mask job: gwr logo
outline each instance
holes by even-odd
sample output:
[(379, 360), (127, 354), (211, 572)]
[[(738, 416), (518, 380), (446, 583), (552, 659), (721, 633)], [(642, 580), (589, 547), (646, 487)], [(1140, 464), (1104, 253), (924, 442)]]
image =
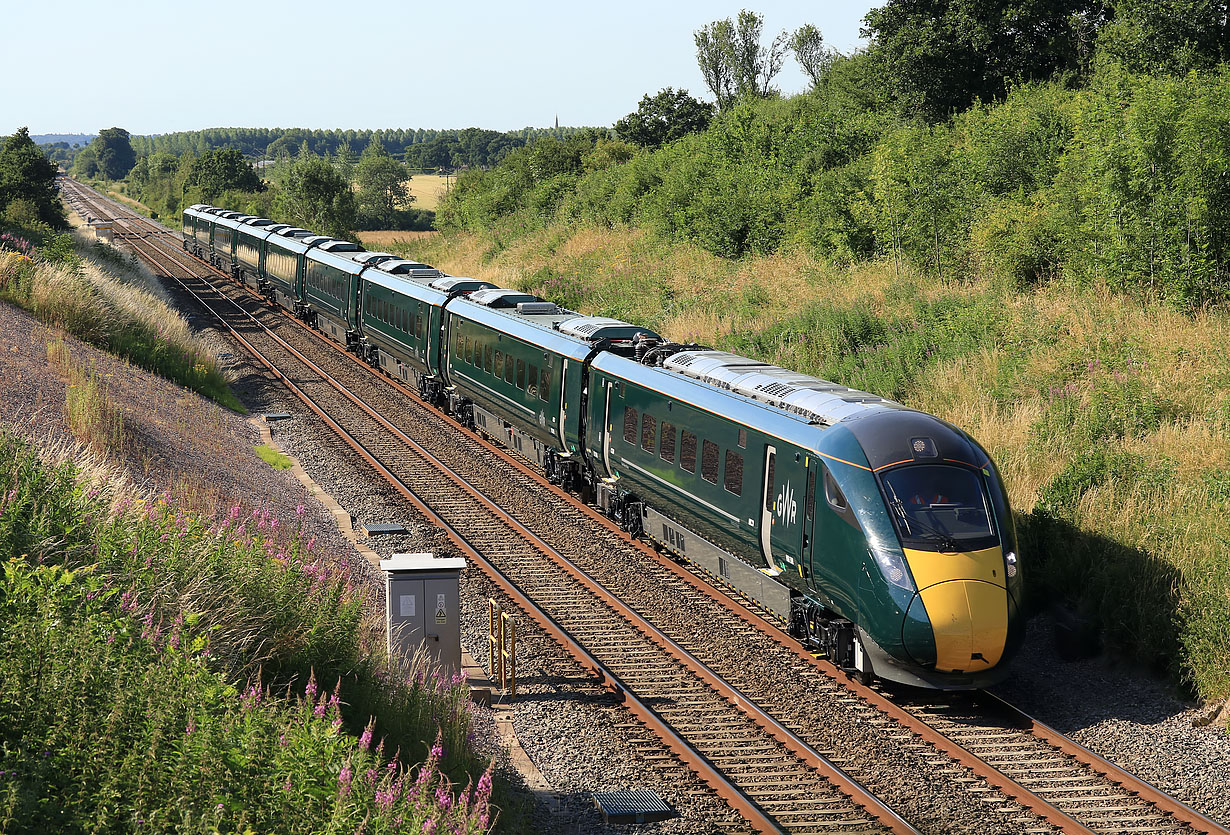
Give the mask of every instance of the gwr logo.
[(794, 499), (792, 484), (788, 481), (782, 488), (778, 495), (776, 502), (776, 513), (783, 524), (795, 524), (797, 513), (797, 505)]

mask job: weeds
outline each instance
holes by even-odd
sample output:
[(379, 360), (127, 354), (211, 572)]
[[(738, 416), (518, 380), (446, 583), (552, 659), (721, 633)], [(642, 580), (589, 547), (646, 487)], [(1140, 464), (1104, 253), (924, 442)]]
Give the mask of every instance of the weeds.
[(22, 306), (43, 321), (195, 391), (235, 411), (246, 411), (235, 397), (211, 354), (195, 339), (182, 317), (152, 294), (131, 283), (122, 282), (90, 259), (55, 263), (45, 260), (22, 260), (27, 257), (13, 253), (0, 253), (0, 299)]
[[(382, 656), (381, 630), (364, 591), (318, 554), (301, 518), (281, 521), (264, 509), (234, 505), (220, 517), (206, 518), (178, 508), (163, 497), (140, 502), (88, 453), (61, 451), (61, 463), (45, 460), (26, 444), (0, 432), (0, 551), (9, 555), (0, 578), (0, 832), (166, 831), (205, 832), (284, 831), (484, 831), (490, 823), (491, 774), (468, 753), (469, 703), (460, 680), (442, 677), (420, 658), (398, 663)], [(85, 464), (91, 477), (62, 459), (68, 454)]]
[(258, 456), (276, 470), (281, 470), (290, 469), (293, 465), (292, 461), (286, 456), (275, 449), (264, 444), (253, 447)]

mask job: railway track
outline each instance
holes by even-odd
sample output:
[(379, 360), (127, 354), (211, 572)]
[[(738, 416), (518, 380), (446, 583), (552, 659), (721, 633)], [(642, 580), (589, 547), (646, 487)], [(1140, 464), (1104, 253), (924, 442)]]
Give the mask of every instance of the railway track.
[[(556, 522), (599, 530), (606, 559), (566, 559), (551, 534), (522, 525), (521, 544), (514, 548), (507, 531), (521, 524), (490, 501), (485, 521), (475, 524), (466, 491), (432, 499), (432, 508), (420, 508), (454, 528), (454, 539), (478, 561), (484, 554), (543, 607), (542, 623), (580, 659), (633, 701), (634, 712), (673, 714), (674, 729), (658, 734), (694, 769), (708, 765), (733, 771), (732, 804), (748, 817), (758, 811), (768, 817), (752, 824), (796, 831), (841, 831), (862, 821), (879, 829), (895, 827), (891, 816), (873, 825), (873, 816), (850, 809), (832, 814), (837, 802), (799, 806), (793, 798), (809, 790), (786, 766), (810, 765), (817, 786), (835, 778), (815, 767), (827, 755), (848, 769), (834, 780), (854, 784), (866, 769), (858, 753), (833, 744), (833, 731), (818, 727), (809, 715), (825, 704), (880, 729), (881, 734), (934, 770), (939, 779), (965, 786), (993, 830), (1083, 832), (1228, 832), (1221, 827), (1010, 707), (982, 696), (919, 700), (862, 686), (809, 654), (744, 601), (734, 600), (640, 543), (633, 542), (573, 498), (545, 484), (537, 474), (410, 397), (394, 398), (395, 387), (340, 350), (312, 354), (326, 371), (294, 372), (296, 383), (312, 375), (331, 376), (334, 399), (339, 388), (363, 390), (346, 401), (372, 400), (371, 412), (390, 415), (399, 425), (454, 438), (442, 454), (434, 436), (422, 460), (436, 456), (455, 482), (491, 480), (475, 460), (498, 457), (504, 495), (530, 489), (554, 499)], [(707, 615), (736, 633), (753, 628), (775, 640), (783, 674), (799, 683), (807, 698), (776, 698), (755, 673), (685, 628), (668, 635), (645, 622), (664, 602), (665, 597), (717, 601), (724, 607)], [(352, 445), (367, 450), (372, 463), (391, 481), (438, 478), (427, 469), (401, 473), (380, 462), (405, 457), (406, 433), (390, 424), (379, 430), (358, 430)], [(213, 272), (180, 252), (173, 265), (152, 252), (157, 241), (179, 247), (175, 234), (152, 231), (144, 219), (125, 219), (116, 236), (170, 273)], [(733, 705), (754, 703), (764, 718), (752, 721), (762, 733), (742, 735), (727, 723)], [(251, 307), (260, 318), (273, 316), (243, 291), (229, 283), (219, 290)], [(643, 557), (630, 576), (623, 560), (611, 560), (607, 545)], [(297, 345), (321, 347), (324, 338), (290, 329)], [(231, 313), (241, 333), (258, 333), (257, 319)], [(284, 347), (274, 347), (270, 364), (302, 362)], [(594, 609), (569, 610), (570, 601), (588, 599)], [(698, 690), (681, 689), (688, 680), (706, 685)], [(635, 611), (618, 613), (623, 597)], [(91, 202), (95, 215), (113, 211)], [(939, 832), (934, 818), (921, 825)]]
[(839, 832), (917, 832), (874, 796), (727, 683), (704, 664), (638, 616), (622, 610), (617, 599), (557, 551), (520, 525), (456, 472), (386, 420), (322, 368), (228, 298), (205, 295), (215, 289), (205, 280), (191, 276), (194, 266), (183, 253), (167, 253), (152, 245), (149, 233), (116, 233), (159, 272), (172, 278), (211, 312), (255, 355), (391, 483), (435, 522), (541, 626), (563, 641), (571, 653), (624, 696), (640, 719), (650, 724), (671, 750), (720, 792), (756, 829), (808, 833)]

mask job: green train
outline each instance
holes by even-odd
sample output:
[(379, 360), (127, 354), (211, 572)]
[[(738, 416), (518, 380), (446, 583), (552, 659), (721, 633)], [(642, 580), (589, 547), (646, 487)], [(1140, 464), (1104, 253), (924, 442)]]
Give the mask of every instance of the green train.
[(694, 565), (773, 612), (801, 640), (852, 673), (928, 689), (984, 688), (1002, 678), (1024, 634), (1022, 568), (1006, 490), (988, 454), (966, 433), (941, 419), (864, 392), (733, 354), (669, 342), (645, 328), (610, 318), (584, 316), (531, 296), (289, 227), (200, 204), (183, 212), (184, 246), (397, 379), (417, 388), (422, 397), (540, 466), (549, 480), (579, 494), (631, 533)]

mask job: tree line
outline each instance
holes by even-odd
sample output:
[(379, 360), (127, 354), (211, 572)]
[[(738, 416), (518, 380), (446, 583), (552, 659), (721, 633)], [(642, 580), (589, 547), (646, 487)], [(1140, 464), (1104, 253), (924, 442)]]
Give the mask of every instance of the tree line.
[[(558, 222), (643, 227), (669, 240), (691, 241), (720, 256), (738, 257), (800, 247), (834, 259), (888, 258), (952, 277), (984, 272), (1024, 285), (1063, 276), (1163, 296), (1181, 305), (1198, 305), (1230, 296), (1230, 82), (1226, 3), (1057, 0), (1010, 8), (966, 0), (892, 0), (865, 17), (869, 47), (849, 56), (829, 51), (813, 26), (765, 38), (760, 16), (751, 12), (705, 25), (694, 34), (698, 63), (714, 100), (705, 103), (671, 87), (643, 98), (638, 109), (616, 123), (614, 140), (603, 132), (519, 148), (491, 170), (465, 172), (437, 212), (440, 228), (520, 234)], [(785, 98), (772, 85), (783, 60), (792, 53), (806, 69), (810, 90)]]

